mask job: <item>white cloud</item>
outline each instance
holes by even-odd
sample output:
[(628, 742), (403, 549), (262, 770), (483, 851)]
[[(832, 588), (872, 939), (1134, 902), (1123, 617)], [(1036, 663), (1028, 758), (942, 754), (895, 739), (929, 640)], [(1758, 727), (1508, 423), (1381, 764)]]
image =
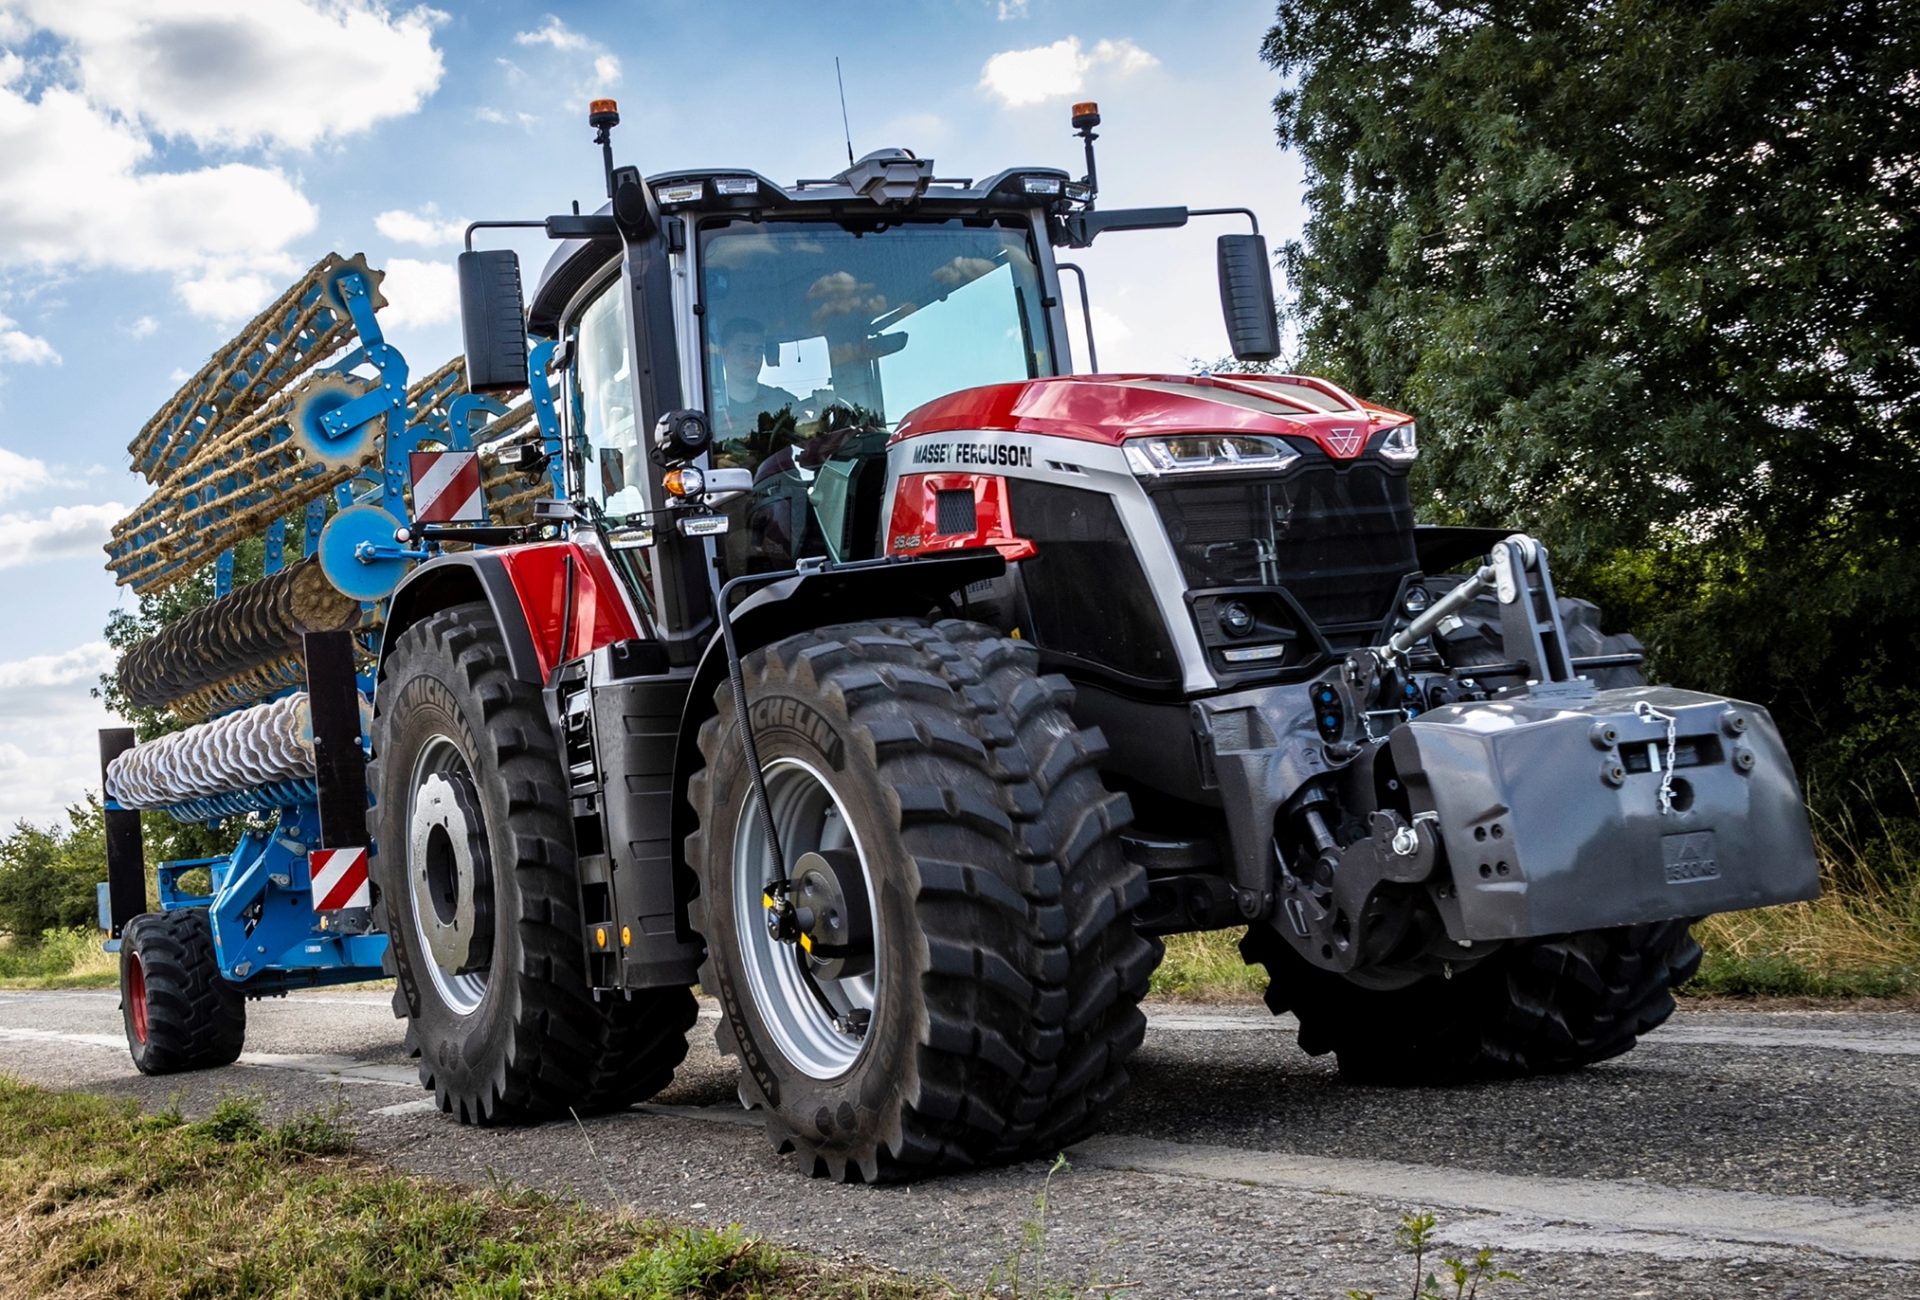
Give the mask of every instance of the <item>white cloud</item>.
[(1049, 45), (996, 53), (984, 65), (980, 87), (1009, 107), (1023, 107), (1082, 94), (1090, 76), (1097, 72), (1108, 77), (1122, 77), (1157, 66), (1158, 59), (1129, 40), (1101, 40), (1087, 52), (1077, 36), (1070, 36)]
[(536, 115), (522, 111), (510, 112), (484, 105), (475, 112), (476, 119), (482, 122), (495, 125), (516, 125), (529, 130), (540, 120)]
[[(600, 94), (617, 86), (622, 74), (621, 61), (603, 43), (569, 27), (557, 15), (545, 14), (543, 25), (536, 29), (515, 33), (514, 42), (521, 47), (544, 46), (569, 57), (568, 63), (580, 69), (576, 75), (585, 79), (574, 86), (574, 94)], [(498, 59), (511, 84), (524, 79), (526, 73), (510, 60)]]
[(104, 547), (113, 525), (127, 513), (127, 507), (118, 502), (56, 507), (40, 514), (0, 513), (0, 569), (21, 567), (45, 561), (91, 556), (105, 567)]
[(66, 41), (79, 86), (90, 101), (164, 135), (226, 147), (272, 142), (300, 148), (364, 131), (379, 121), (414, 112), (439, 85), (445, 68), (432, 31), (447, 15), (422, 7), (395, 14), (375, 0), (140, 0), (12, 0), (28, 22)]
[(273, 277), (256, 271), (234, 270), (211, 267), (199, 275), (178, 280), (176, 288), (182, 301), (193, 314), (223, 323), (233, 323), (245, 320), (267, 305), (284, 286), (283, 280), (290, 277)]
[(92, 641), (63, 652), (0, 663), (0, 827), (10, 828), (17, 820), (64, 824), (63, 810), (100, 786), (96, 729), (120, 722), (89, 694), (100, 674), (113, 668), (116, 653), (103, 641)]
[(77, 267), (176, 271), (217, 267), (226, 272), (257, 264), (313, 229), (318, 215), (288, 177), (271, 168), (238, 163), (171, 172), (144, 170), (153, 153), (152, 143), (124, 120), (98, 110), (72, 89), (53, 87), (33, 101), (0, 87), (0, 188), (0, 264), (27, 265), (62, 273)]
[(382, 312), (382, 321), (396, 327), (429, 325), (455, 319), (459, 311), (457, 278), (453, 267), (445, 262), (395, 258), (387, 261), (382, 291), (390, 305)]
[(546, 45), (563, 52), (585, 50), (594, 45), (589, 39), (580, 33), (571, 29), (557, 15), (547, 14), (545, 25), (535, 30), (518, 32), (514, 38), (515, 43), (523, 46)]
[(126, 333), (136, 339), (143, 339), (149, 337), (158, 331), (159, 323), (157, 319), (151, 316), (143, 315), (135, 320), (125, 327)]
[[(318, 215), (295, 179), (278, 166), (237, 159), (199, 166), (161, 163), (160, 141), (180, 137), (208, 149), (272, 145), (305, 148), (361, 132), (382, 120), (417, 110), (444, 72), (432, 31), (446, 16), (423, 6), (396, 11), (375, 0), (38, 0), (0, 0), (14, 47), (0, 58), (0, 269), (26, 267), (47, 275), (104, 269), (168, 272), (189, 310), (226, 323), (264, 304), (300, 267), (284, 250), (316, 228)], [(51, 361), (53, 353), (27, 339), (0, 339), (0, 359)]]
[(41, 489), (54, 484), (54, 478), (46, 463), (40, 459), (23, 455), (0, 446), (0, 499)]
[(436, 205), (430, 203), (417, 213), (397, 209), (380, 213), (373, 219), (381, 235), (396, 242), (430, 246), (450, 245), (461, 242), (468, 222), (465, 218), (441, 220)]
[(1025, 19), (1028, 15), (1028, 0), (999, 0), (997, 15), (999, 21), (1004, 22), (1019, 19)]
[(16, 327), (16, 322), (0, 313), (0, 363), (11, 363), (31, 365), (61, 364), (61, 356), (46, 339), (26, 333)]
[(99, 675), (111, 669), (117, 660), (116, 652), (104, 641), (92, 641), (57, 654), (39, 655), (9, 662), (0, 662), (0, 713), (13, 713), (8, 706), (24, 703), (27, 693), (51, 687), (81, 682), (92, 685)]

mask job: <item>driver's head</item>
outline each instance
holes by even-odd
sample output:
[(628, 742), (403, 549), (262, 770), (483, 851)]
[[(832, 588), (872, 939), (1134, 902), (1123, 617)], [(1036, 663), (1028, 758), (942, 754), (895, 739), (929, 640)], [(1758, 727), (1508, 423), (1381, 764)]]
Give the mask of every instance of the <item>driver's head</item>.
[(766, 330), (760, 322), (745, 317), (737, 317), (727, 322), (721, 332), (721, 355), (730, 376), (743, 373), (756, 379), (765, 360)]

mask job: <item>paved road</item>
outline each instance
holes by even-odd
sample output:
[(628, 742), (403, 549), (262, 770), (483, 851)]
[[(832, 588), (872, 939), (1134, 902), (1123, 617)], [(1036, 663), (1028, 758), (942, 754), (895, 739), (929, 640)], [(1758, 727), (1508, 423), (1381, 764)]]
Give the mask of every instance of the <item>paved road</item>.
[[(1381, 1090), (1340, 1084), (1328, 1063), (1298, 1052), (1288, 1023), (1255, 1010), (1155, 1006), (1128, 1099), (1053, 1183), (1045, 1257), (1024, 1275), (1110, 1284), (1123, 1296), (1342, 1295), (1351, 1286), (1404, 1295), (1406, 1271), (1391, 1238), (1402, 1209), (1433, 1209), (1450, 1246), (1490, 1245), (1524, 1280), (1495, 1294), (1550, 1297), (1920, 1296), (1920, 1015), (1686, 1010), (1629, 1056), (1572, 1076), (1462, 1089)], [(524, 1131), (464, 1131), (422, 1100), (384, 995), (334, 992), (252, 1004), (249, 1051), (238, 1066), (204, 1075), (143, 1080), (126, 1059), (115, 993), (0, 993), (0, 1069), (29, 1080), (202, 1107), (226, 1091), (255, 1091), (286, 1111), (345, 1100), (366, 1147), (408, 1170), (479, 1181), (501, 1177), (691, 1222), (735, 1223), (773, 1239), (978, 1285), (1012, 1252), (1046, 1172), (1039, 1163), (899, 1187), (849, 1188), (805, 1180), (770, 1150), (755, 1120), (736, 1107), (732, 1066), (712, 1052), (709, 1009), (683, 1073), (655, 1102), (622, 1116)]]

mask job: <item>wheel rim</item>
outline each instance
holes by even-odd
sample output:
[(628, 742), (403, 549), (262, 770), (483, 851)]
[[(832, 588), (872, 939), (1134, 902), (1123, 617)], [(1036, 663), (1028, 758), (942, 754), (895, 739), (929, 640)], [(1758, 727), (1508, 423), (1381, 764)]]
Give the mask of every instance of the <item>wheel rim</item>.
[(148, 1039), (148, 1018), (147, 997), (143, 963), (136, 953), (128, 953), (128, 1000), (133, 1037), (136, 1043), (145, 1044)]
[[(857, 876), (864, 900), (872, 952), (864, 970), (835, 978), (821, 972), (840, 968), (836, 963), (818, 961), (796, 944), (774, 939), (767, 928), (763, 888), (774, 866), (756, 798), (749, 794), (738, 823), (732, 859), (735, 923), (746, 981), (756, 1007), (781, 1054), (805, 1075), (818, 1079), (834, 1078), (851, 1068), (864, 1049), (866, 1034), (843, 1031), (835, 1022), (862, 1011), (871, 1025), (881, 978), (878, 912), (868, 860), (838, 794), (819, 771), (800, 759), (778, 758), (764, 766), (767, 797), (782, 848), (790, 864), (809, 853), (845, 865), (848, 876)], [(811, 988), (805, 970), (814, 970)]]
[(442, 1002), (457, 1015), (472, 1015), (486, 997), (493, 949), (493, 872), (477, 790), (464, 754), (449, 736), (434, 736), (423, 746), (415, 762), (408, 806), (407, 879), (419, 951), (431, 981)]

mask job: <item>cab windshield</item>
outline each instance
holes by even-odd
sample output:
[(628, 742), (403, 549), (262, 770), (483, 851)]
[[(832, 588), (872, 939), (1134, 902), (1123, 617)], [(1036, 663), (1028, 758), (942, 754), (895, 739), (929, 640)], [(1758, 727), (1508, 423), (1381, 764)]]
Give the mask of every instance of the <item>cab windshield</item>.
[(824, 222), (730, 220), (704, 226), (699, 235), (708, 406), (719, 464), (758, 468), (783, 450), (838, 430), (892, 428), (915, 406), (963, 388), (1053, 374), (1056, 370), (1029, 227), (1024, 222), (970, 218), (863, 227)]

